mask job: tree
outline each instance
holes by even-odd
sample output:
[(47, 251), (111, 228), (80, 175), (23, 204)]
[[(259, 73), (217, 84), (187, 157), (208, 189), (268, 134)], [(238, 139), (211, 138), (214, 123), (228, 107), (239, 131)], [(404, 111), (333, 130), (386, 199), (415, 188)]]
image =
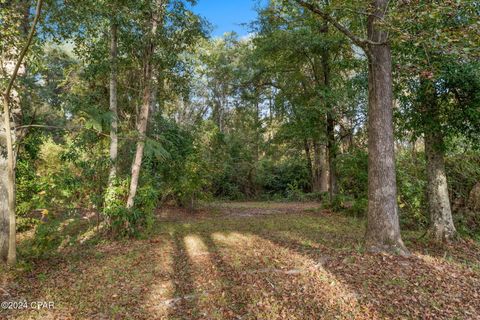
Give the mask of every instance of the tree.
[[(466, 101), (460, 105), (449, 93), (465, 86), (461, 83), (453, 84), (448, 82), (455, 70), (465, 69), (465, 79), (471, 74), (466, 70), (471, 69), (472, 62), (478, 59), (477, 50), (479, 35), (473, 27), (477, 12), (474, 4), (469, 2), (439, 5), (423, 0), (420, 5), (413, 8), (409, 6), (399, 6), (396, 13), (392, 18), (391, 24), (396, 26), (407, 22), (411, 27), (407, 29), (391, 27), (395, 48), (395, 56), (399, 66), (398, 70), (403, 82), (411, 86), (398, 85), (407, 93), (403, 98), (407, 103), (403, 106), (407, 112), (403, 114), (403, 121), (409, 123), (408, 128), (415, 136), (424, 135), (426, 163), (428, 206), (431, 224), (430, 229), (433, 238), (439, 241), (447, 241), (456, 238), (456, 230), (452, 215), (445, 163), (445, 153), (449, 150), (446, 141), (454, 135), (472, 136), (468, 133), (478, 125), (475, 120), (475, 112)], [(408, 104), (414, 107), (409, 110)], [(473, 85), (477, 82), (472, 80)]]
[(153, 61), (157, 43), (155, 38), (157, 34), (157, 29), (163, 27), (163, 18), (167, 4), (162, 0), (155, 0), (153, 4), (150, 12), (148, 12), (150, 28), (145, 36), (146, 40), (143, 50), (143, 98), (142, 105), (137, 122), (138, 140), (135, 154), (131, 170), (131, 179), (129, 192), (126, 206), (130, 210), (134, 205), (134, 201), (137, 191), (140, 174), (141, 166), (145, 145), (150, 109), (154, 102), (153, 97), (155, 71)]
[[(14, 265), (16, 262), (16, 237), (15, 182), (15, 166), (14, 141), (15, 131), (11, 124), (11, 92), (25, 57), (32, 42), (40, 16), (43, 3), (43, 0), (38, 0), (36, 7), (35, 16), (28, 34), (26, 42), (18, 57), (3, 95), (3, 126), (5, 138), (5, 145), (7, 153), (7, 160), (5, 168), (0, 168), (6, 171), (6, 191), (8, 195), (8, 201), (2, 201), (1, 205), (7, 205), (7, 210), (3, 209), (2, 212), (8, 211), (8, 250), (6, 260), (9, 265)], [(3, 238), (6, 230), (4, 222), (3, 225), (4, 229)], [(3, 255), (6, 249), (2, 249)], [(5, 222), (5, 212), (4, 214), (4, 220)]]
[(117, 90), (118, 86), (117, 63), (118, 39), (117, 32), (118, 28), (117, 23), (112, 16), (111, 20), (110, 33), (110, 59), (111, 61), (110, 84), (109, 88), (110, 92), (110, 110), (112, 119), (110, 133), (110, 157), (111, 165), (109, 177), (109, 189), (112, 185), (117, 177), (118, 139), (118, 101)]
[(296, 5), (281, 8), (278, 1), (271, 1), (269, 6), (260, 12), (258, 36), (254, 40), (264, 65), (259, 68), (259, 72), (265, 79), (265, 83), (276, 88), (282, 100), (277, 98), (279, 109), (289, 110), (288, 124), (291, 131), (295, 126), (296, 133), (290, 131), (292, 139), (300, 140), (298, 144), (303, 146), (305, 152), (307, 165), (312, 177), (312, 191), (319, 193), (330, 192), (330, 200), (334, 198), (337, 192), (337, 173), (336, 166), (339, 142), (341, 138), (336, 128), (344, 114), (342, 103), (346, 94), (344, 83), (350, 76), (352, 61), (354, 60), (352, 48), (339, 32), (328, 27), (328, 23), (308, 11), (301, 12)]
[(408, 252), (401, 238), (398, 213), (393, 126), (393, 92), (392, 63), (391, 50), (388, 37), (388, 33), (381, 24), (387, 14), (389, 0), (373, 0), (367, 9), (368, 13), (367, 24), (367, 38), (365, 39), (359, 37), (339, 22), (329, 13), (324, 8), (302, 0), (295, 0), (298, 4), (323, 18), (344, 34), (356, 45), (363, 49), (367, 56), (369, 65), (369, 91), (368, 134), (369, 163), (368, 220), (366, 238), (366, 245), (368, 250), (376, 252), (386, 251), (407, 254)]

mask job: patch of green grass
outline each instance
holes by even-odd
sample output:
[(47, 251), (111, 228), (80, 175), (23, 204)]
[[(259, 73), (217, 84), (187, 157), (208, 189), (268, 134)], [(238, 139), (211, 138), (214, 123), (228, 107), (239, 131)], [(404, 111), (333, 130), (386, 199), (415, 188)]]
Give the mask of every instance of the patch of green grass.
[(383, 283), (386, 285), (388, 285), (400, 287), (405, 287), (407, 285), (407, 281), (405, 279), (396, 277), (388, 280)]

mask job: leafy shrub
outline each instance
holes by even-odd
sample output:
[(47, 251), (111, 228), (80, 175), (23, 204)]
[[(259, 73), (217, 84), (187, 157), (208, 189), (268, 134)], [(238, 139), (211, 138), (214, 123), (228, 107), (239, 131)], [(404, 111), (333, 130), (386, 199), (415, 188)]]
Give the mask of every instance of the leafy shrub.
[(452, 200), (461, 200), (462, 203), (466, 203), (470, 193), (476, 183), (480, 182), (480, 154), (476, 153), (469, 153), (460, 155), (448, 156), (446, 159), (446, 168), (450, 195)]
[(31, 229), (37, 225), (41, 223), (40, 220), (33, 218), (25, 217), (21, 217), (21, 216), (16, 219), (16, 230), (17, 232), (21, 232), (26, 231)]
[(126, 199), (128, 194), (129, 180), (118, 180), (106, 191), (104, 213), (110, 230), (114, 236), (121, 237), (138, 237), (141, 233), (150, 231), (154, 223), (155, 213), (159, 199), (159, 191), (150, 184), (146, 184), (138, 188), (134, 207), (130, 209), (125, 208)]
[(356, 217), (365, 217), (367, 212), (368, 206), (368, 199), (364, 198), (360, 198), (353, 201), (350, 207), (351, 208), (348, 208), (346, 212), (350, 215)]
[(329, 204), (329, 207), (334, 211), (343, 211), (346, 209), (352, 208), (351, 207), (353, 200), (352, 196), (343, 194), (340, 194), (335, 196)]
[(401, 222), (405, 227), (412, 228), (426, 228), (429, 223), (428, 211), (426, 193), (426, 186), (427, 186), (425, 169), (426, 165), (424, 153), (412, 154), (412, 152), (402, 152), (397, 154), (397, 177), (398, 199), (398, 204)]
[(62, 241), (62, 236), (58, 229), (62, 226), (60, 220), (54, 218), (46, 222), (40, 222), (35, 230), (35, 232), (30, 250), (34, 256), (40, 256), (48, 254), (52, 252), (57, 248), (58, 248)]
[(367, 198), (368, 186), (368, 155), (366, 151), (361, 149), (355, 149), (352, 153), (344, 154), (338, 157), (337, 164), (337, 172), (339, 172), (338, 181), (339, 193), (351, 196), (356, 199), (363, 198), (363, 199)]
[(305, 194), (299, 187), (297, 182), (293, 182), (295, 183), (288, 184), (288, 189), (286, 193), (286, 196), (288, 200), (293, 201), (304, 201), (305, 199)]
[(268, 160), (264, 160), (260, 162), (257, 179), (262, 191), (268, 194), (279, 194), (291, 199), (293, 195), (300, 198), (300, 193), (306, 192), (310, 186), (310, 181), (309, 174), (304, 162), (301, 159), (291, 158), (278, 163)]

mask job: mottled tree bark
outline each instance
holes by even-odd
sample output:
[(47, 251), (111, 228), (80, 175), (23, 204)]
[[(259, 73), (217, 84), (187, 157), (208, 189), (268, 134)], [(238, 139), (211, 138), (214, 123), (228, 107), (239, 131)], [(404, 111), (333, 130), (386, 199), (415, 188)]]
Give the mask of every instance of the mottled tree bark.
[(368, 18), (368, 37), (369, 75), (368, 148), (369, 153), (368, 162), (368, 221), (366, 235), (366, 246), (369, 251), (378, 252), (386, 251), (404, 254), (408, 252), (403, 243), (400, 232), (397, 199), (393, 126), (392, 62), (390, 45), (388, 44), (387, 33), (380, 25), (387, 8), (388, 0), (373, 0), (372, 5), (373, 12)]
[(134, 205), (134, 202), (138, 187), (139, 178), (146, 140), (146, 135), (150, 108), (152, 96), (152, 66), (150, 61), (146, 61), (144, 68), (145, 83), (144, 88), (142, 105), (137, 123), (138, 139), (136, 147), (136, 151), (131, 170), (131, 179), (129, 193), (127, 201), (127, 208), (131, 209)]
[(117, 174), (118, 141), (118, 110), (117, 87), (117, 27), (116, 23), (112, 21), (111, 23), (110, 56), (111, 63), (110, 84), (110, 107), (109, 105), (111, 116), (110, 143), (110, 161), (109, 186), (107, 187), (111, 188), (113, 183), (116, 178)]
[(447, 241), (453, 239), (456, 234), (456, 229), (454, 225), (451, 209), (448, 188), (448, 184), (445, 170), (444, 149), (444, 143), (443, 134), (439, 125), (438, 107), (436, 90), (432, 81), (422, 80), (422, 109), (432, 125), (425, 128), (425, 149), (426, 161), (427, 183), (427, 194), (429, 211), (431, 223), (431, 233), (437, 241)]
[(110, 76), (109, 93), (110, 95), (109, 108), (111, 115), (110, 140), (110, 148), (109, 152), (110, 158), (110, 169), (107, 187), (104, 197), (104, 210), (106, 222), (110, 224), (110, 215), (108, 214), (111, 207), (117, 196), (115, 193), (115, 185), (117, 177), (118, 139), (118, 98), (117, 91), (118, 83), (117, 76), (118, 78), (117, 59), (118, 44), (117, 33), (118, 27), (112, 16), (111, 20), (110, 31)]
[(445, 170), (444, 153), (442, 148), (443, 142), (443, 137), (438, 133), (427, 133), (425, 136), (425, 150), (427, 162), (427, 193), (430, 217), (431, 221), (431, 231), (434, 238), (438, 241), (447, 241), (453, 239), (456, 234), (456, 229), (453, 221), (449, 196), (447, 179)]
[[(9, 224), (9, 214), (8, 191), (8, 185), (9, 181), (8, 176), (8, 169), (7, 171), (8, 163), (6, 145), (6, 139), (5, 130), (2, 121), (2, 125), (0, 125), (0, 257), (2, 261), (6, 262), (8, 254)], [(3, 112), (2, 114), (1, 114), (3, 119)]]

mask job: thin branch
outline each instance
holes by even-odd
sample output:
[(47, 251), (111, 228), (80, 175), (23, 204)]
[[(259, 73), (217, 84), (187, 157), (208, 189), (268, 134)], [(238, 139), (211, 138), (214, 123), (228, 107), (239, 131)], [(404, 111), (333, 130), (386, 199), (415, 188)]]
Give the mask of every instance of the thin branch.
[(41, 10), (43, 4), (43, 0), (38, 0), (36, 8), (35, 18), (34, 19), (27, 39), (27, 43), (26, 44), (22, 50), (18, 59), (14, 70), (11, 78), (5, 91), (5, 96), (9, 97), (12, 88), (18, 74), (18, 72), (31, 43), (34, 35), (35, 34), (36, 26), (40, 18)]
[(352, 40), (353, 43), (360, 47), (366, 52), (368, 52), (368, 45), (382, 45), (386, 43), (382, 42), (375, 42), (368, 39), (361, 38), (356, 35), (324, 11), (317, 6), (309, 3), (302, 0), (294, 0), (296, 3), (321, 17), (325, 20), (329, 22), (337, 29), (345, 35)]

